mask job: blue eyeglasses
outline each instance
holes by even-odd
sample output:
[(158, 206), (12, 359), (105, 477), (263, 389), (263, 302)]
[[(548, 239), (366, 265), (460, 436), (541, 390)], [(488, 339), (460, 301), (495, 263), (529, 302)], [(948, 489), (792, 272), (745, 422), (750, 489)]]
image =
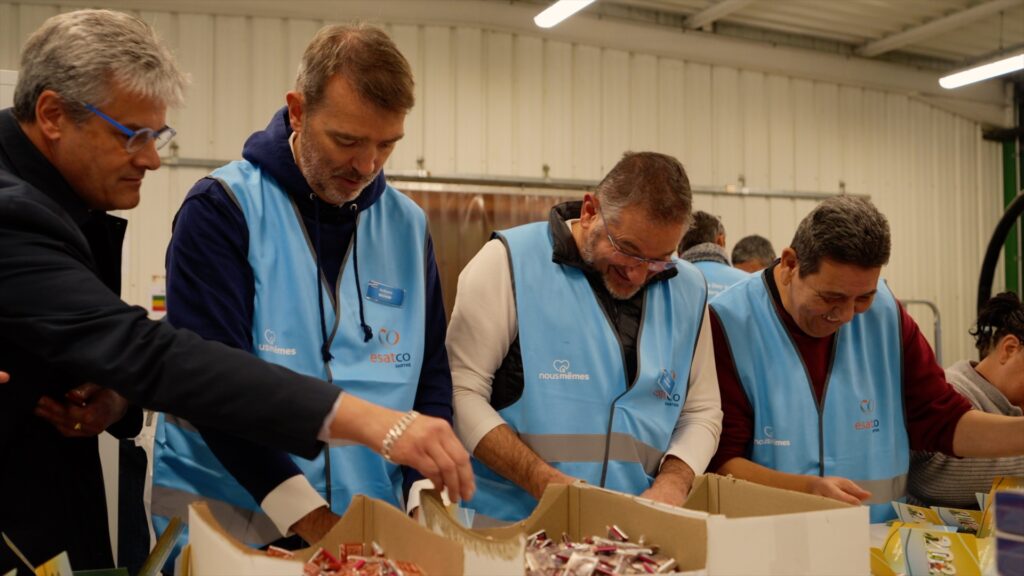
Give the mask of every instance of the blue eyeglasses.
[(130, 155), (144, 148), (150, 141), (154, 142), (156, 149), (159, 150), (166, 146), (175, 136), (177, 131), (167, 125), (158, 130), (147, 128), (132, 130), (101, 111), (91, 104), (85, 103), (84, 107), (116, 128), (127, 137), (125, 148)]

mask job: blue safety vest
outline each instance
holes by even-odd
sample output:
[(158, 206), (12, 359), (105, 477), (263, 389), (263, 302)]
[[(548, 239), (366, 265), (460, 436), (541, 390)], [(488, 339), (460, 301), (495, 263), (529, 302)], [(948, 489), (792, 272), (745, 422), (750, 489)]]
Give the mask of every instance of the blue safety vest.
[(711, 305), (725, 333), (738, 376), (754, 411), (754, 433), (751, 461), (786, 473), (847, 477), (873, 494), (869, 501), (872, 522), (882, 522), (895, 516), (890, 501), (905, 501), (910, 444), (904, 416), (900, 314), (896, 300), (882, 279), (870, 308), (839, 329), (821, 404), (817, 403), (804, 363), (777, 311), (763, 275), (756, 275), (721, 294)]
[[(389, 186), (376, 202), (357, 216), (359, 271), (366, 323), (374, 329), (373, 339), (364, 343), (351, 252), (355, 243), (350, 243), (334, 295), (325, 279), (319, 278), (312, 245), (296, 206), (273, 178), (249, 162), (233, 162), (212, 173), (238, 204), (245, 218), (249, 233), (248, 261), (254, 276), (253, 352), (262, 359), (300, 373), (337, 382), (349, 394), (402, 412), (413, 408), (423, 359), (425, 324), (425, 273), (427, 230), (425, 215), (411, 200)], [(187, 503), (197, 500), (212, 500), (221, 522), (238, 537), (251, 545), (263, 545), (281, 536), (248, 492), (224, 469), (193, 427), (179, 418), (164, 417), (156, 435), (153, 493), (153, 522), (160, 534), (173, 514), (187, 520)], [(292, 457), (311, 483), (329, 502), (333, 511), (342, 514), (355, 494), (364, 494), (399, 506), (402, 499), (402, 471), (364, 446), (342, 443), (314, 460)], [(322, 336), (317, 291), (322, 291), (326, 326), (333, 359), (326, 365), (321, 354)], [(329, 460), (330, 493), (325, 462)]]
[[(690, 370), (706, 302), (705, 282), (693, 265), (679, 260), (677, 276), (646, 286), (638, 342), (638, 373), (634, 382), (626, 382), (624, 352), (615, 332), (581, 269), (551, 263), (552, 244), (547, 223), (533, 223), (498, 233), (509, 253), (515, 295), (524, 384), (522, 395), (514, 404), (499, 411), (505, 421), (534, 452), (566, 474), (615, 490), (637, 494), (649, 488), (668, 446), (686, 399)], [(466, 506), (487, 517), (507, 522), (521, 520), (533, 510), (536, 499), (474, 458), (478, 492)]]
[(713, 298), (729, 287), (749, 277), (751, 275), (744, 271), (719, 262), (709, 261), (699, 261), (694, 263), (704, 276), (707, 282), (709, 298)]

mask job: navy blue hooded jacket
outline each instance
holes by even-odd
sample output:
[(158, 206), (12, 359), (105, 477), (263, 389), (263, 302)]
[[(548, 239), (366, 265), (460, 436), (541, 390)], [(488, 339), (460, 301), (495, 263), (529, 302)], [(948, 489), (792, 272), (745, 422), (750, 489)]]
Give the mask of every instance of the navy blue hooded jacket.
[[(247, 260), (249, 237), (243, 214), (218, 182), (205, 177), (193, 186), (175, 218), (172, 239), (167, 252), (167, 319), (176, 327), (191, 329), (205, 338), (253, 352), (252, 327), (255, 288), (253, 274)], [(277, 112), (265, 130), (252, 134), (243, 147), (243, 158), (267, 171), (292, 197), (312, 238), (318, 226), (320, 233), (320, 259), (324, 274), (335, 290), (343, 259), (354, 231), (355, 215), (350, 202), (337, 207), (322, 202), (313, 192), (295, 162), (288, 141), (292, 132), (286, 107)], [(452, 380), (445, 346), (446, 322), (439, 277), (429, 234), (426, 288), (427, 315), (423, 363), (414, 408), (421, 413), (452, 421)], [(199, 428), (207, 445), (257, 502), (288, 478), (301, 473), (286, 453), (269, 449), (208, 428)], [(372, 205), (385, 190), (385, 177), (383, 171), (354, 201), (360, 212)], [(423, 477), (410, 468), (403, 468), (406, 494), (412, 482)], [(337, 382), (344, 389), (343, 378)]]

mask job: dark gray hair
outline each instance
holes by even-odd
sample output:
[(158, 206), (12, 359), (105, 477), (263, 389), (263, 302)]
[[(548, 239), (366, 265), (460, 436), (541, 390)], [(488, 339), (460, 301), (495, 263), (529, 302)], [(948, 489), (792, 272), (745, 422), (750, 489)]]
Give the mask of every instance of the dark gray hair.
[(720, 219), (716, 216), (703, 211), (697, 211), (692, 214), (692, 219), (689, 227), (681, 242), (679, 249), (680, 254), (699, 244), (715, 242), (717, 237), (725, 234), (725, 229)]
[(77, 123), (90, 115), (80, 104), (85, 103), (101, 106), (109, 101), (112, 89), (116, 85), (134, 95), (157, 100), (172, 107), (181, 105), (188, 78), (180, 71), (170, 51), (162, 44), (152, 28), (142, 20), (129, 14), (106, 10), (79, 10), (50, 17), (29, 38), (25, 45), (14, 95), (14, 115), (20, 122), (35, 122), (35, 105), (44, 90), (54, 90), (66, 103), (68, 112)]
[(692, 206), (692, 194), (688, 177), (682, 164), (672, 156), (653, 152), (627, 152), (597, 186), (595, 194), (601, 203), (604, 216), (615, 222), (619, 213), (625, 207), (642, 206), (649, 219), (654, 222), (664, 224), (684, 223), (688, 220)]
[(307, 47), (301, 60), (296, 81), (296, 90), (302, 95), (307, 109), (314, 110), (322, 101), (324, 91), (329, 80), (335, 75), (341, 75), (349, 81), (363, 99), (381, 109), (391, 112), (408, 112), (414, 105), (414, 83), (411, 68), (408, 62), (384, 31), (374, 26), (360, 23), (351, 25), (342, 24), (328, 25), (319, 30)]
[(975, 327), (968, 332), (975, 338), (976, 347), (979, 352), (979, 358), (984, 359), (1004, 337), (1012, 334), (1024, 343), (1024, 305), (1015, 292), (1005, 292), (996, 295), (983, 305), (979, 312)]
[(769, 240), (757, 234), (747, 236), (739, 240), (735, 245), (732, 252), (731, 257), (734, 266), (740, 264), (750, 261), (756, 261), (763, 267), (767, 268), (777, 258), (774, 248)]
[(878, 268), (888, 263), (891, 249), (891, 239), (888, 221), (867, 198), (840, 195), (824, 200), (800, 222), (791, 245), (796, 253), (801, 277), (817, 273), (824, 258), (865, 268)]

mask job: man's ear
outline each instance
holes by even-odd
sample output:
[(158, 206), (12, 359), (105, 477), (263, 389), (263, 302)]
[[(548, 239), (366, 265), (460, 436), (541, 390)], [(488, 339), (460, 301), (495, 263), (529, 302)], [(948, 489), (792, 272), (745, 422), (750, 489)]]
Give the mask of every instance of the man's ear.
[(63, 99), (55, 92), (51, 90), (44, 90), (37, 99), (35, 110), (35, 123), (41, 134), (51, 141), (59, 140), (65, 127), (71, 120), (65, 111)]
[(783, 285), (787, 285), (791, 282), (793, 277), (798, 273), (798, 261), (796, 251), (791, 247), (787, 247), (783, 249), (780, 257), (779, 268), (782, 273), (782, 281)]
[(583, 200), (580, 217), (580, 225), (585, 229), (587, 229), (595, 223), (597, 218), (598, 212), (596, 196), (590, 193), (586, 193)]
[(289, 117), (289, 121), (294, 132), (300, 133), (302, 128), (302, 122), (304, 111), (304, 100), (301, 94), (296, 91), (289, 91), (286, 95), (286, 101)]

